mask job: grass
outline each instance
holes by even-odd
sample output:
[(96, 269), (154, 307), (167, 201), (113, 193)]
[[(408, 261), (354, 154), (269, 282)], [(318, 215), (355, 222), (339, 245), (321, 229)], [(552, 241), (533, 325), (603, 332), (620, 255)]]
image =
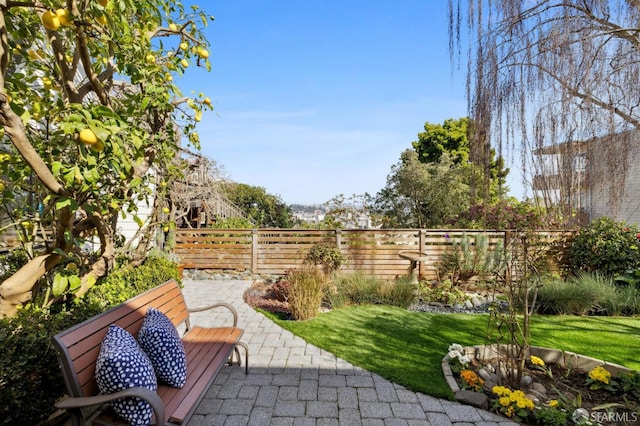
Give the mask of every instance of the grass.
[[(452, 399), (452, 395), (443, 377), (440, 364), (450, 344), (474, 345), (484, 344), (488, 315), (418, 313), (395, 307), (383, 306), (356, 306), (332, 311), (305, 322), (285, 321), (265, 312), (285, 329), (355, 365), (376, 373), (407, 388), (433, 396)], [(637, 349), (640, 345), (640, 318), (620, 317), (537, 316), (532, 317), (532, 345), (562, 349), (623, 365), (640, 371), (640, 361), (637, 357)]]

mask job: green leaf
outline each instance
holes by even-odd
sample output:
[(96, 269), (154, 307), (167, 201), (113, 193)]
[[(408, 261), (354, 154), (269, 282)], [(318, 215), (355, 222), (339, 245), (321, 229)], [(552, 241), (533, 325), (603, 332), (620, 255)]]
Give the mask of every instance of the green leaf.
[(141, 218), (139, 216), (135, 215), (133, 217), (134, 221), (138, 224), (139, 227), (141, 227), (143, 226), (143, 222)]
[(69, 206), (72, 204), (72, 200), (68, 198), (64, 198), (56, 202), (56, 209), (58, 209), (59, 210)]
[(110, 137), (111, 133), (110, 131), (109, 131), (104, 127), (102, 125), (99, 121), (95, 120), (93, 120), (93, 122), (89, 124), (90, 129), (94, 132), (97, 138), (103, 141), (104, 141)]
[(54, 297), (58, 297), (62, 295), (65, 291), (67, 289), (68, 283), (68, 278), (65, 276), (58, 273), (54, 276), (52, 288), (52, 292)]
[(52, 172), (55, 177), (58, 177), (60, 174), (62, 167), (62, 163), (58, 161), (54, 161), (53, 163), (52, 161)]
[(73, 275), (68, 277), (69, 287), (70, 291), (73, 292), (81, 287), (81, 280), (79, 276), (77, 275)]

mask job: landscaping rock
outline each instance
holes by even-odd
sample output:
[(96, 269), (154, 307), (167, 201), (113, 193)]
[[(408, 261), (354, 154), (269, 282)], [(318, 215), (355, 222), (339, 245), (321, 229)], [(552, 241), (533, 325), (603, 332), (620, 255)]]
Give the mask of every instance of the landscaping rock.
[(456, 391), (455, 396), (456, 400), (462, 403), (483, 409), (488, 409), (488, 397), (484, 393), (467, 390), (461, 390), (457, 392)]
[(524, 387), (529, 387), (533, 382), (532, 378), (528, 375), (524, 375), (521, 379), (520, 384)]

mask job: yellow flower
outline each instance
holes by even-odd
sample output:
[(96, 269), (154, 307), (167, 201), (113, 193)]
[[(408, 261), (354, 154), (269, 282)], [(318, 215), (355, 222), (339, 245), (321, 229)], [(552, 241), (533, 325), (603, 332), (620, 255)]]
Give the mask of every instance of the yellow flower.
[(510, 389), (503, 386), (494, 386), (492, 389), (492, 391), (495, 395), (500, 396), (507, 396), (511, 394), (511, 390)]
[(589, 376), (592, 380), (601, 382), (605, 384), (609, 384), (609, 382), (611, 375), (605, 368), (601, 366), (597, 366), (589, 372)]
[(511, 401), (516, 402), (519, 400), (526, 398), (526, 397), (523, 391), (519, 390), (516, 390), (515, 392), (514, 390), (510, 396)]
[(540, 358), (532, 355), (531, 357), (530, 355), (530, 360), (533, 365), (540, 366), (542, 367), (545, 366), (545, 362)]
[(556, 400), (550, 400), (548, 403), (549, 406), (552, 407), (557, 407), (558, 405), (558, 401)]
[(507, 396), (502, 396), (504, 397), (500, 397), (498, 401), (500, 405), (504, 406), (505, 407), (509, 406), (511, 403), (511, 401), (509, 397)]
[(513, 417), (515, 413), (515, 411), (514, 407), (511, 406), (505, 411), (505, 415), (508, 417)]

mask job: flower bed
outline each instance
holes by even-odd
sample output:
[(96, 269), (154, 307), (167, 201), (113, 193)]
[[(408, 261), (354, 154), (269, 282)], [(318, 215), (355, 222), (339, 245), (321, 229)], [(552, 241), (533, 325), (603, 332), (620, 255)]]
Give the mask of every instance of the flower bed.
[[(637, 424), (640, 420), (640, 374), (625, 367), (570, 352), (532, 346), (525, 356), (525, 365), (520, 380), (508, 380), (509, 376), (516, 378), (515, 371), (508, 372), (505, 368), (504, 360), (511, 349), (505, 345), (484, 345), (464, 347), (453, 343), (442, 361), (443, 374), (456, 398), (461, 402), (492, 410), (514, 420), (531, 424), (553, 425), (618, 423), (623, 424)], [(505, 386), (516, 381), (517, 385)]]

